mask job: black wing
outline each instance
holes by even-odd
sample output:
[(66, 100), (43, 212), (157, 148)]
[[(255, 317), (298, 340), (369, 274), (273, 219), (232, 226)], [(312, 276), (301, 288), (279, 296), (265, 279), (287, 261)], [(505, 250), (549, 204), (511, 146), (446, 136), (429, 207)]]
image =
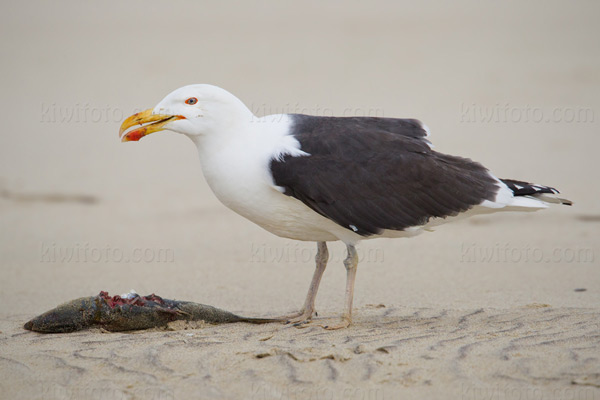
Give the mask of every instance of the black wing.
[(348, 118), (294, 115), (292, 133), (308, 156), (286, 156), (281, 160), (273, 160), (270, 165), (275, 184), (285, 189), (284, 193), (301, 201), (318, 213), (363, 236), (380, 233), (383, 229), (398, 230), (425, 224), (430, 218), (456, 215), (485, 200), (493, 200), (498, 190), (497, 182), (482, 165), (468, 159), (446, 155), (431, 150), (425, 138), (427, 134), (419, 121), (406, 119), (352, 117)]

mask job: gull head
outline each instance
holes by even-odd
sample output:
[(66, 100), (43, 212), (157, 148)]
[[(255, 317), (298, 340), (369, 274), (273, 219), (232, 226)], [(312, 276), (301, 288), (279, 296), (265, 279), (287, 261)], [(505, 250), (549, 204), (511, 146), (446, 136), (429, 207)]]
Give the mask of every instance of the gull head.
[(195, 84), (182, 87), (169, 94), (153, 108), (135, 114), (126, 119), (121, 126), (119, 134), (123, 142), (139, 140), (143, 137), (155, 132), (167, 130), (183, 134), (193, 139), (204, 136), (213, 135), (235, 128), (236, 124), (251, 122), (253, 115), (250, 110), (236, 97), (224, 89), (209, 84)]

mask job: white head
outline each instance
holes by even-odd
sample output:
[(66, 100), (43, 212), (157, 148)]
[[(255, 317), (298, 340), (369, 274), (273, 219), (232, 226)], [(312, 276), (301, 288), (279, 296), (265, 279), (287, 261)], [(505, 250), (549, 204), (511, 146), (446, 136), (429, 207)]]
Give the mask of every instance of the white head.
[(216, 134), (235, 128), (236, 124), (250, 122), (253, 116), (250, 110), (236, 97), (222, 88), (206, 84), (197, 84), (185, 86), (174, 91), (168, 95), (155, 107), (133, 115), (125, 120), (121, 126), (120, 135), (135, 125), (141, 125), (141, 127), (127, 132), (122, 136), (122, 141), (136, 141), (151, 133), (163, 130), (168, 130), (184, 134), (192, 138)]

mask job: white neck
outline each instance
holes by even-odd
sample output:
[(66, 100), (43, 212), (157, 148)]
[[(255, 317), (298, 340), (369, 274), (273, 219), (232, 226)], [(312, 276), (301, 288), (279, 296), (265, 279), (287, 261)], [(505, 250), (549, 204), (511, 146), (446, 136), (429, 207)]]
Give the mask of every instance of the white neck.
[(227, 205), (238, 195), (243, 196), (244, 191), (250, 191), (252, 186), (261, 183), (273, 187), (274, 185), (269, 170), (269, 165), (272, 159), (280, 158), (286, 154), (301, 156), (307, 154), (300, 150), (300, 143), (290, 134), (291, 119), (287, 114), (276, 117), (272, 116), (256, 118), (252, 121), (246, 120), (230, 126), (228, 130), (208, 135), (192, 138), (197, 147), (203, 172), (208, 183), (223, 203)]

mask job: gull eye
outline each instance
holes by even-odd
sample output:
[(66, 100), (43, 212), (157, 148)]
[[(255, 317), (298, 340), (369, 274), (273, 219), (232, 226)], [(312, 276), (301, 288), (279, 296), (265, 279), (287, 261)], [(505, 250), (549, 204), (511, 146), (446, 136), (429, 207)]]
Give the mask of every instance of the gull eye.
[(197, 103), (197, 98), (193, 97), (186, 99), (185, 102), (185, 103), (189, 105), (193, 105)]

